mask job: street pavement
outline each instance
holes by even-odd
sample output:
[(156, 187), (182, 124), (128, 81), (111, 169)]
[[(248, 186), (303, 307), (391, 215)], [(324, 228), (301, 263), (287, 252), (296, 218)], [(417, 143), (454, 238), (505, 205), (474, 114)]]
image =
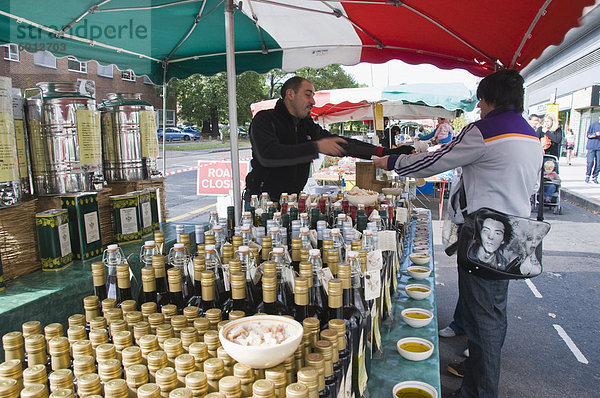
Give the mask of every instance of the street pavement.
[[(600, 216), (592, 211), (600, 186), (583, 182), (585, 174), (585, 159), (576, 158), (569, 167), (562, 158), (560, 169), (563, 187), (563, 213), (557, 216), (548, 210), (544, 216), (552, 227), (544, 242), (543, 259), (544, 273), (528, 281), (511, 281), (509, 289), (508, 316), (508, 330), (503, 351), (500, 398), (572, 397), (598, 397), (600, 381), (600, 277), (600, 252), (598, 243), (600, 235)], [(196, 170), (191, 170), (168, 175), (166, 186), (170, 221), (206, 222), (216, 200), (214, 196), (195, 196)], [(455, 257), (446, 257), (441, 244), (441, 223), (438, 219), (438, 198), (424, 198), (423, 203), (432, 210), (438, 310), (438, 325), (440, 329), (448, 325), (451, 320), (458, 293)], [(450, 375), (445, 369), (447, 362), (460, 359), (466, 343), (463, 336), (452, 338), (440, 338), (440, 368), (442, 384), (452, 390), (460, 386), (461, 379)], [(229, 152), (200, 151), (188, 152), (168, 151), (167, 156), (167, 171), (183, 170), (195, 166), (198, 159), (209, 160), (229, 159)], [(240, 151), (241, 159), (251, 156), (248, 148)], [(572, 204), (573, 197), (585, 207)]]
[(568, 165), (565, 157), (561, 157), (559, 164), (559, 174), (561, 178), (561, 185), (563, 189), (563, 194), (565, 198), (571, 201), (597, 213), (600, 213), (600, 184), (594, 184), (593, 182), (585, 183), (586, 167), (586, 161), (585, 157), (572, 158), (571, 165)]

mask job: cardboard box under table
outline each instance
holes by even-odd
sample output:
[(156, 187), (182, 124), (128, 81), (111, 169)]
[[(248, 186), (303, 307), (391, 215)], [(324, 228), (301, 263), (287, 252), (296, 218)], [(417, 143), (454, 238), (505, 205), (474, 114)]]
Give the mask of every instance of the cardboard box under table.
[(61, 198), (61, 206), (68, 211), (71, 239), (71, 246), (76, 259), (86, 259), (100, 255), (103, 251), (100, 230), (98, 196), (96, 192), (83, 193), (64, 195)]

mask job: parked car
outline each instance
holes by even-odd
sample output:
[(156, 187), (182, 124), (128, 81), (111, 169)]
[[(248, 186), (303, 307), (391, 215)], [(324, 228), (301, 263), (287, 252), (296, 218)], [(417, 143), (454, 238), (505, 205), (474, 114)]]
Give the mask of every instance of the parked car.
[[(200, 140), (200, 133), (194, 133), (183, 131), (176, 127), (166, 127), (166, 133), (165, 138), (168, 142), (180, 140), (187, 141), (196, 140)], [(158, 138), (161, 142), (163, 138), (163, 132), (161, 127), (157, 132)]]
[(182, 131), (194, 134), (200, 134), (201, 131), (197, 128), (192, 126), (184, 126), (184, 128), (182, 128)]

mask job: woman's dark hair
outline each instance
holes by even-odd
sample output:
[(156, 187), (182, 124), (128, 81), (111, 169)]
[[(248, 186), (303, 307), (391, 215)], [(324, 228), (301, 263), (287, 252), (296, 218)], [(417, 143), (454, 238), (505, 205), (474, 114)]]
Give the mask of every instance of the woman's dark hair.
[(522, 113), (524, 108), (524, 87), (523, 89), (524, 80), (517, 70), (511, 69), (503, 69), (492, 74), (484, 78), (479, 84), (477, 91), (477, 98), (484, 101), (498, 109), (512, 109), (518, 113)]
[(484, 221), (489, 218), (502, 223), (504, 227), (504, 242), (501, 247), (504, 247), (512, 239), (513, 235), (513, 230), (512, 226), (507, 218), (494, 212), (489, 211), (484, 209), (480, 209), (477, 216), (479, 222), (478, 223), (478, 235), (480, 234), (483, 226)]
[(400, 133), (400, 129), (399, 126), (395, 125), (391, 127), (391, 132), (394, 133)]
[(281, 98), (285, 98), (287, 90), (291, 89), (296, 93), (297, 93), (299, 89), (301, 84), (305, 81), (309, 81), (309, 80), (299, 76), (294, 76), (286, 81), (282, 86), (280, 92)]

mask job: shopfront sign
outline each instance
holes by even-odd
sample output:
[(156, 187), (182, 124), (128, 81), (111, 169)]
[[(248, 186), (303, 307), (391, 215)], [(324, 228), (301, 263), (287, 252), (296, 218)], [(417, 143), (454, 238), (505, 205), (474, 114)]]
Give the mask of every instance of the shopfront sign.
[[(197, 176), (197, 195), (226, 195), (233, 189), (232, 180), (231, 161), (198, 161)], [(240, 161), (240, 188), (244, 188), (246, 176), (248, 174), (249, 162), (245, 161)]]

